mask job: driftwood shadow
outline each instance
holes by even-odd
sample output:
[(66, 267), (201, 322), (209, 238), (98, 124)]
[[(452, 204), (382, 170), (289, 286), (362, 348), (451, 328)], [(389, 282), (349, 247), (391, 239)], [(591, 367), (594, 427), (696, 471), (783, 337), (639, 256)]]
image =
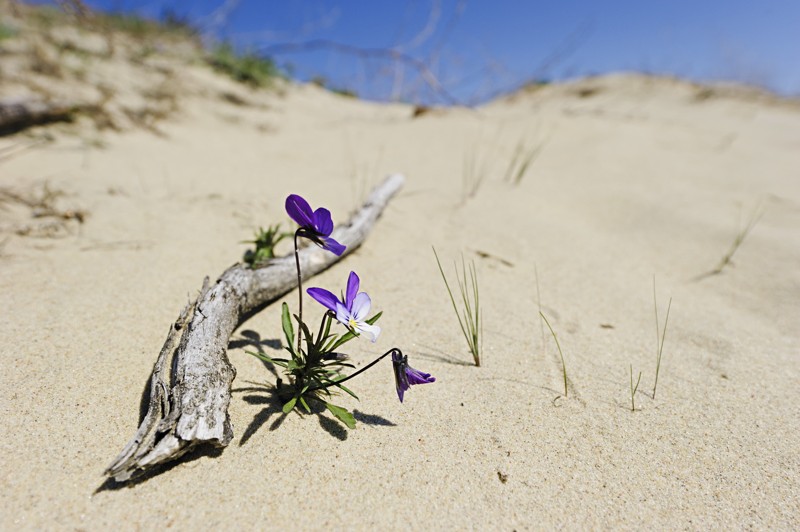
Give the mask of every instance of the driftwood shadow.
[(174, 468), (184, 464), (193, 462), (203, 457), (216, 458), (222, 454), (223, 448), (216, 447), (210, 444), (201, 444), (196, 446), (177, 459), (154, 467), (146, 470), (137, 475), (135, 474), (128, 480), (121, 482), (115, 481), (113, 477), (109, 477), (92, 493), (95, 495), (102, 492), (111, 491), (117, 491), (128, 488), (133, 488), (141, 484), (170, 471)]

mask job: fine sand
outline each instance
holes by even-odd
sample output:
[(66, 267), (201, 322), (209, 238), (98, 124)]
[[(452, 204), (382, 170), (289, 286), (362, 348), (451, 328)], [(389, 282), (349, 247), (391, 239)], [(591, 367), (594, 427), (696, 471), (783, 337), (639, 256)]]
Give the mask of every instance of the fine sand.
[[(671, 79), (619, 74), (526, 90), (476, 109), (433, 110), (415, 118), (411, 106), (373, 104), (338, 96), (316, 87), (284, 84), (278, 92), (249, 90), (197, 64), (182, 69), (177, 109), (154, 126), (105, 131), (87, 120), (1, 137), (0, 188), (31, 199), (49, 189), (62, 216), (33, 217), (37, 210), (7, 196), (0, 206), (1, 412), (0, 523), (1, 529), (375, 529), (726, 528), (797, 529), (800, 525), (800, 310), (800, 107), (751, 90), (703, 87)], [(243, 350), (257, 336), (267, 352), (279, 357), (280, 307), (274, 304), (239, 327), (228, 355), (237, 370), (230, 413), (236, 436), (226, 449), (196, 452), (139, 484), (106, 484), (102, 472), (137, 429), (143, 388), (171, 322), (208, 274), (212, 279), (241, 257), (256, 227), (289, 220), (282, 207), (287, 193), (299, 193), (343, 222), (382, 178), (393, 171), (407, 175), (406, 184), (358, 251), (308, 283), (338, 292), (353, 269), (380, 311), (383, 333), (375, 345), (363, 339), (349, 344), (357, 366), (395, 345), (404, 350), (413, 366), (435, 375), (437, 383), (411, 388), (403, 405), (397, 399), (388, 360), (351, 383), (361, 401), (342, 395), (336, 402), (354, 411), (359, 426), (350, 431), (326, 414), (284, 416), (269, 390), (276, 378)], [(484, 322), (484, 364), (473, 366), (430, 247), (434, 245), (452, 279), (453, 259), (476, 261)], [(672, 297), (657, 393), (653, 399), (656, 353), (653, 281), (656, 277), (660, 326)], [(516, 184), (504, 178), (519, 143), (536, 156)], [(540, 305), (559, 337), (568, 371), (570, 395), (564, 398), (559, 352), (537, 315)], [(749, 221), (756, 222), (722, 272), (710, 276)], [(629, 366), (642, 380), (631, 412)], [(118, 62), (108, 77), (120, 79), (137, 67)], [(306, 299), (313, 321), (322, 309)]]

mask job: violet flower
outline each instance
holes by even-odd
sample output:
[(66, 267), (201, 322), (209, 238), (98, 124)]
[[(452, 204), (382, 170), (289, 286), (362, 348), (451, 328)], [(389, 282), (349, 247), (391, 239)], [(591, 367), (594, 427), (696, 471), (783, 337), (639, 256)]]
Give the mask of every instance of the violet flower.
[(348, 280), (344, 301), (342, 301), (329, 291), (322, 288), (315, 287), (307, 289), (307, 293), (318, 302), (335, 313), (336, 319), (346, 327), (354, 331), (358, 334), (366, 334), (374, 344), (381, 331), (379, 326), (365, 323), (371, 307), (371, 298), (364, 292), (358, 292), (360, 281), (356, 273), (351, 271)]
[(334, 227), (331, 216), (330, 211), (324, 208), (319, 208), (314, 212), (306, 200), (299, 195), (291, 194), (286, 199), (285, 206), (287, 213), (300, 227), (299, 234), (311, 240), (323, 248), (339, 256), (345, 251), (346, 247), (330, 237)]
[(433, 383), (436, 379), (429, 374), (415, 369), (409, 366), (407, 362), (407, 356), (402, 354), (400, 351), (395, 349), (392, 353), (392, 358), (396, 388), (399, 399), (402, 404), (405, 391), (409, 389), (411, 385)]

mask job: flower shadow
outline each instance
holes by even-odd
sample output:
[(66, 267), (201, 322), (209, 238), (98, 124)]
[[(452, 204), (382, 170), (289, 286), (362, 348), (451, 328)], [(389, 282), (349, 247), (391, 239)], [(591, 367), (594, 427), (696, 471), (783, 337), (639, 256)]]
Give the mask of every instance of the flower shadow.
[[(269, 427), (270, 431), (277, 430), (282, 424), (289, 414), (283, 413), (282, 409), (286, 399), (285, 395), (280, 393), (278, 387), (249, 382), (252, 386), (233, 389), (231, 393), (247, 393), (242, 399), (247, 403), (253, 405), (264, 405), (263, 409), (256, 414), (251, 422), (245, 430), (239, 442), (240, 447), (245, 445), (253, 435), (273, 419)], [(319, 403), (311, 403), (311, 414), (296, 409), (292, 411), (301, 417), (316, 416), (321, 427), (332, 436), (341, 441), (345, 441), (349, 435), (349, 431), (343, 423), (331, 417), (327, 409)], [(354, 410), (353, 415), (358, 422), (371, 426), (378, 426), (395, 427), (395, 423), (381, 416), (369, 414)]]
[(354, 418), (360, 423), (371, 426), (385, 426), (392, 427), (397, 426), (395, 423), (381, 416), (371, 414), (367, 414), (362, 412), (358, 410), (354, 410), (353, 413)]
[(283, 422), (287, 416), (282, 410), (283, 401), (280, 396), (277, 388), (259, 384), (251, 383), (255, 386), (237, 388), (231, 389), (232, 393), (240, 393), (255, 392), (244, 396), (243, 399), (246, 403), (253, 405), (265, 405), (263, 409), (256, 414), (253, 419), (243, 433), (239, 443), (240, 447), (244, 445), (259, 429), (269, 422), (273, 415), (277, 415), (269, 428), (270, 432), (276, 430)]

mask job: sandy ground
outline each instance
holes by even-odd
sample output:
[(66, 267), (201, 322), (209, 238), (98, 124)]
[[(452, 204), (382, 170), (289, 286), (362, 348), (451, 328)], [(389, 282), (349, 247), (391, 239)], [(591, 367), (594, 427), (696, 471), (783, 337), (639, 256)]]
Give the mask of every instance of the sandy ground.
[[(713, 91), (675, 80), (629, 75), (611, 76), (526, 91), (475, 110), (453, 109), (411, 117), (412, 107), (363, 103), (310, 87), (287, 87), (282, 95), (247, 90), (195, 66), (185, 83), (242, 92), (245, 106), (197, 91), (181, 98), (181, 111), (152, 129), (98, 133), (87, 124), (51, 127), (4, 138), (0, 147), (20, 146), (45, 133), (53, 138), (0, 161), (0, 186), (21, 193), (58, 189), (60, 208), (86, 211), (85, 221), (32, 218), (30, 208), (6, 203), (1, 210), (0, 295), (2, 318), (0, 529), (157, 528), (379, 529), (720, 528), (796, 529), (800, 524), (800, 341), (800, 109), (744, 89)], [(352, 384), (362, 401), (341, 397), (338, 403), (355, 410), (359, 426), (350, 432), (327, 415), (282, 415), (267, 389), (276, 379), (240, 346), (228, 351), (237, 371), (230, 411), (236, 437), (226, 450), (194, 454), (144, 482), (126, 486), (104, 484), (103, 470), (134, 433), (145, 382), (172, 320), (207, 275), (215, 276), (239, 259), (256, 227), (287, 220), (282, 204), (287, 193), (298, 192), (344, 221), (374, 185), (390, 172), (403, 172), (408, 180), (361, 249), (308, 284), (340, 290), (350, 269), (358, 272), (382, 317), (383, 335), (374, 346), (364, 340), (350, 345), (359, 365), (395, 345), (408, 354), (412, 365), (436, 375), (437, 383), (411, 389), (404, 404), (398, 403), (388, 362)], [(477, 264), (485, 322), (483, 367), (473, 367), (434, 260), (432, 244), (448, 264), (462, 253)], [(281, 335), (278, 304), (243, 324), (233, 340), (259, 336), (270, 353)], [(652, 397), (655, 363), (654, 274), (661, 322), (673, 297), (656, 399)], [(519, 142), (539, 153), (517, 185), (503, 178)], [(559, 353), (538, 319), (539, 303), (559, 335), (569, 375), (569, 397), (563, 398)], [(763, 214), (721, 274), (701, 277), (718, 264), (753, 214)], [(628, 366), (643, 377), (631, 412)]]

